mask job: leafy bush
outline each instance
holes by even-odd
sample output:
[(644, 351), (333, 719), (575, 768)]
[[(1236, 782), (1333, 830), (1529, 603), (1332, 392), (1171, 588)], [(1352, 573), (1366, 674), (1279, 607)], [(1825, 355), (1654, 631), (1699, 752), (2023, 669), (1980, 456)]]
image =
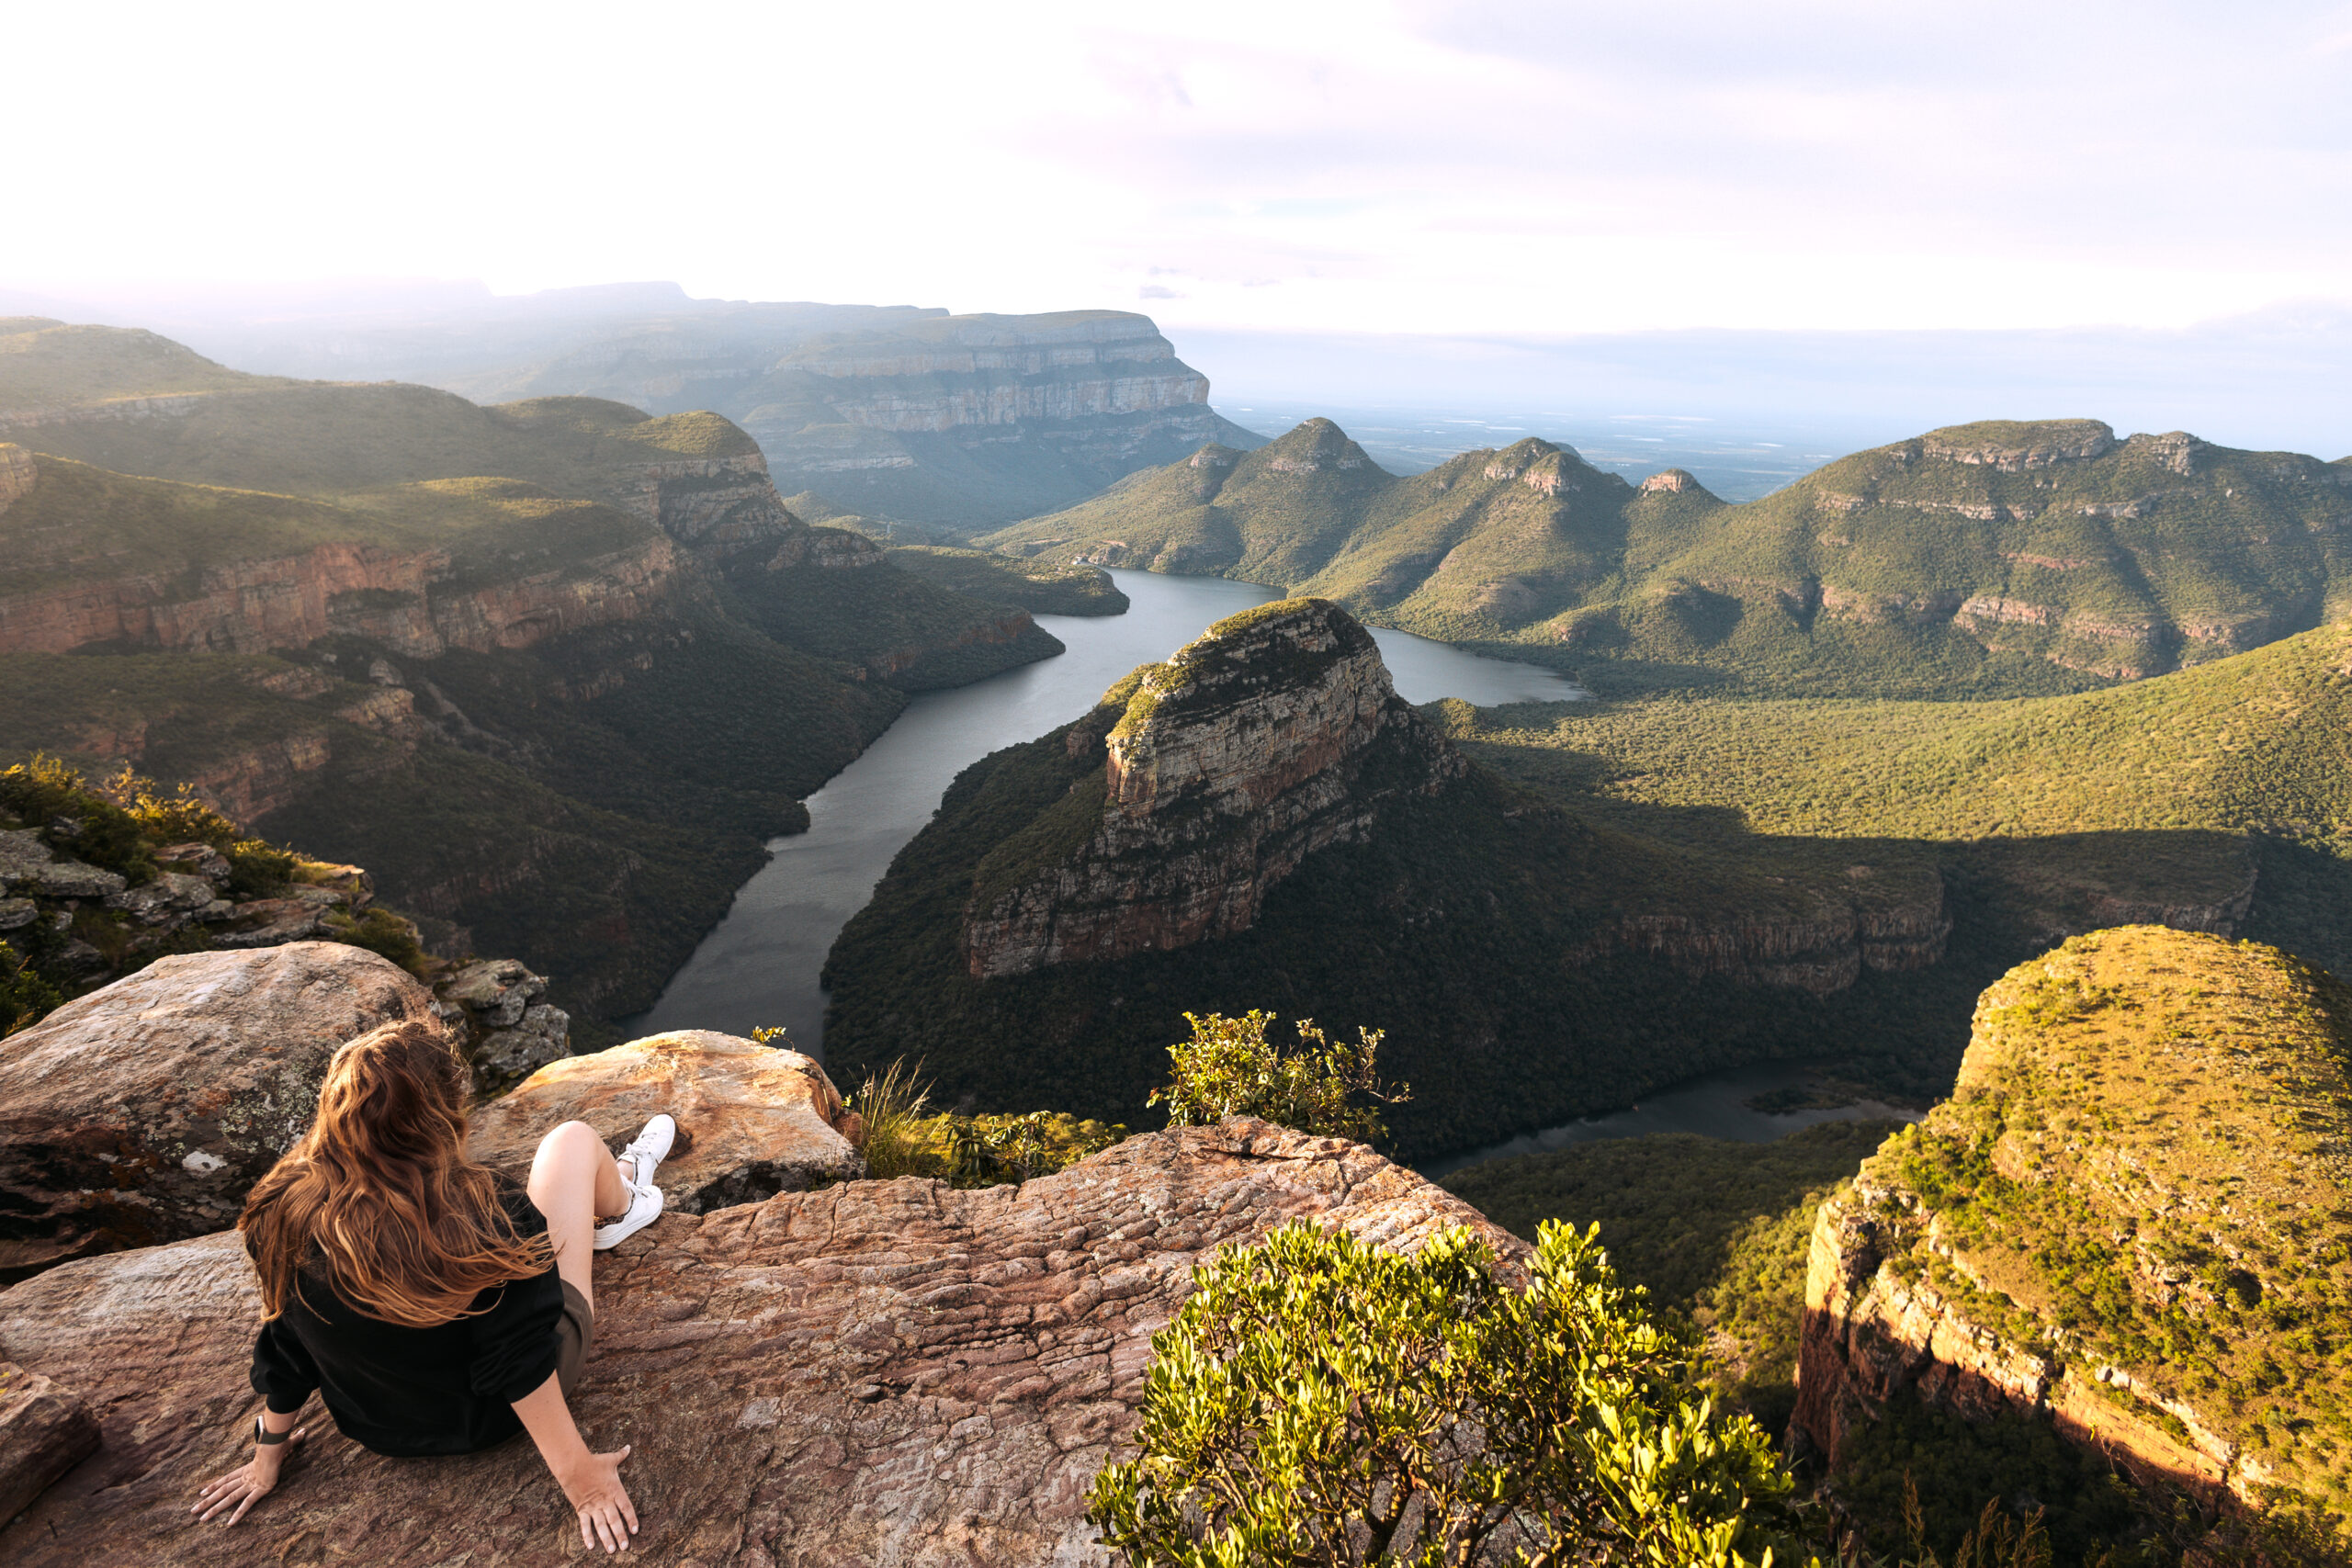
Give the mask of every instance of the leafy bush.
[(373, 952), (421, 978), (426, 975), (431, 964), (414, 926), (404, 918), (381, 908), (371, 908), (356, 916), (339, 910), (329, 915), (324, 922), (331, 939)]
[(849, 1105), (864, 1121), (858, 1142), (870, 1179), (886, 1179), (909, 1175), (946, 1180), (958, 1189), (1021, 1182), (1058, 1171), (1125, 1138), (1126, 1128), (1043, 1111), (1021, 1114), (967, 1115), (956, 1111), (926, 1116), (929, 1090), (900, 1060), (867, 1078)]
[(62, 992), (40, 975), (10, 943), (0, 940), (0, 1039), (30, 1026), (66, 999)]
[(1517, 1542), (1526, 1562), (1547, 1563), (1738, 1564), (1807, 1562), (1792, 1483), (1752, 1420), (1722, 1417), (1689, 1381), (1690, 1349), (1617, 1283), (1596, 1240), (1556, 1224), (1544, 1226), (1524, 1292), (1501, 1278), (1492, 1251), (1465, 1228), (1445, 1231), (1407, 1257), (1299, 1223), (1196, 1270), (1194, 1293), (1154, 1341), (1135, 1460), (1108, 1466), (1094, 1482), (1088, 1516), (1130, 1562), (1158, 1568), (1390, 1562), (1452, 1568)]
[(1409, 1097), (1408, 1085), (1386, 1090), (1376, 1078), (1375, 1057), (1383, 1032), (1363, 1029), (1356, 1045), (1334, 1044), (1307, 1019), (1295, 1025), (1300, 1048), (1284, 1055), (1265, 1037), (1268, 1025), (1277, 1021), (1271, 1013), (1254, 1009), (1241, 1018), (1185, 1013), (1193, 1038), (1168, 1048), (1174, 1067), (1170, 1082), (1149, 1094), (1148, 1105), (1166, 1104), (1170, 1127), (1206, 1124), (1231, 1115), (1250, 1115), (1308, 1133), (1374, 1144), (1385, 1138), (1385, 1127), (1376, 1111), (1352, 1101), (1357, 1095), (1383, 1103), (1400, 1103)]

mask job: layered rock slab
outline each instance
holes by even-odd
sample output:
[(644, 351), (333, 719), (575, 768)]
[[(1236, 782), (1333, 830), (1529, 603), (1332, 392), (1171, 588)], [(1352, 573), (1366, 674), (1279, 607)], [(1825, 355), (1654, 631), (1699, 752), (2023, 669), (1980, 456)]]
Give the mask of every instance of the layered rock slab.
[[(624, 1473), (642, 1521), (641, 1559), (682, 1568), (867, 1563), (966, 1568), (1108, 1562), (1082, 1517), (1087, 1485), (1132, 1429), (1152, 1336), (1182, 1301), (1195, 1263), (1296, 1217), (1408, 1249), (1447, 1224), (1470, 1224), (1512, 1259), (1526, 1249), (1451, 1195), (1363, 1147), (1242, 1120), (1136, 1137), (1059, 1174), (1018, 1186), (960, 1191), (923, 1179), (848, 1183), (698, 1216), (672, 1213), (596, 1262), (597, 1346), (572, 1406), (593, 1446), (635, 1445)], [(28, 1568), (253, 1563), (555, 1564), (582, 1555), (572, 1514), (527, 1441), (463, 1459), (389, 1461), (366, 1453), (320, 1419), (280, 1488), (232, 1531), (191, 1521), (187, 1504), (204, 1481), (241, 1461), (254, 1399), (244, 1381), (257, 1297), (234, 1235), (70, 1264), (0, 1296), (0, 1351), (88, 1399), (104, 1427), (105, 1445), (0, 1536), (0, 1559)]]
[(538, 1141), (554, 1125), (572, 1119), (585, 1121), (617, 1151), (655, 1113), (667, 1111), (678, 1122), (677, 1142), (656, 1177), (670, 1211), (696, 1214), (865, 1174), (863, 1158), (848, 1139), (854, 1122), (820, 1065), (803, 1054), (709, 1031), (670, 1032), (540, 1067), (508, 1095), (483, 1107), (473, 1118), (468, 1146), (476, 1158), (521, 1177), (526, 1173)]
[(340, 1043), (383, 1022), (433, 1018), (431, 993), (395, 964), (362, 948), (304, 941), (261, 951), (177, 954), (58, 1009), (39, 1024), (0, 1042), (0, 1280), (22, 1277), (66, 1258), (186, 1237), (232, 1226), (247, 1189), (309, 1128), (324, 1065)]
[(1385, 800), (1439, 790), (1468, 770), (1448, 739), (1397, 695), (1370, 633), (1335, 604), (1306, 598), (1262, 606), (1218, 623), (1164, 663), (1144, 667), (1123, 682), (1067, 739), (1074, 758), (1086, 747), (1104, 748), (1100, 790), (1082, 783), (1063, 805), (981, 864), (961, 931), (970, 974), (982, 979), (1190, 944), (1249, 930), (1269, 891), (1317, 849), (1366, 837)]

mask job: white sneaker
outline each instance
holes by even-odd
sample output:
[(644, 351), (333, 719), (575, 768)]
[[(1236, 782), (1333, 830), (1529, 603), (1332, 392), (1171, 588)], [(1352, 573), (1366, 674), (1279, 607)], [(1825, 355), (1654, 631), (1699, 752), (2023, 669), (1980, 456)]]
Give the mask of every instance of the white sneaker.
[(632, 1188), (650, 1186), (658, 1165), (669, 1155), (674, 1144), (677, 1127), (674, 1118), (667, 1113), (658, 1113), (648, 1121), (637, 1137), (623, 1149), (617, 1160), (632, 1167), (633, 1174), (626, 1179)]
[(676, 1128), (675, 1120), (665, 1112), (652, 1117), (636, 1139), (624, 1148), (617, 1161), (634, 1174), (622, 1177), (630, 1200), (622, 1216), (594, 1229), (593, 1244), (595, 1250), (608, 1249), (649, 1224), (662, 1213), (665, 1201), (662, 1191), (652, 1184), (651, 1178), (673, 1145)]

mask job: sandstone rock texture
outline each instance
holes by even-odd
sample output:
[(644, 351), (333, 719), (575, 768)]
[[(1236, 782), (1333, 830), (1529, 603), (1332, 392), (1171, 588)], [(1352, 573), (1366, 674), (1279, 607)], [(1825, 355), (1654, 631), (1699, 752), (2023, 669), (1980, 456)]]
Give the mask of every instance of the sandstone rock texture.
[(29, 1506), (40, 1493), (98, 1446), (100, 1431), (85, 1403), (48, 1379), (9, 1362), (0, 1361), (0, 1520), (11, 1518)]
[(408, 656), (432, 657), (456, 648), (474, 651), (530, 647), (550, 637), (639, 617), (673, 596), (681, 561), (671, 539), (649, 530), (630, 545), (486, 584), (466, 584), (447, 549), (401, 550), (350, 541), (322, 544), (300, 554), (206, 561), (193, 573), (76, 581), (63, 586), (0, 597), (0, 653), (64, 652), (95, 644), (183, 652), (256, 652), (305, 646), (330, 634), (368, 637)]
[[(1052, 1178), (965, 1192), (931, 1181), (852, 1182), (700, 1216), (673, 1213), (596, 1261), (597, 1344), (572, 1406), (594, 1446), (635, 1445), (625, 1473), (641, 1520), (640, 1560), (676, 1568), (887, 1563), (901, 1568), (1068, 1568), (1108, 1562), (1082, 1517), (1086, 1487), (1132, 1428), (1152, 1333), (1167, 1322), (1211, 1252), (1296, 1217), (1407, 1248), (1448, 1224), (1469, 1224), (1514, 1258), (1526, 1250), (1450, 1195), (1358, 1145), (1239, 1121), (1136, 1137)], [(527, 1441), (465, 1459), (383, 1461), (341, 1438), (322, 1417), (280, 1487), (232, 1532), (191, 1521), (187, 1504), (202, 1482), (241, 1461), (254, 1400), (244, 1379), (256, 1312), (250, 1269), (232, 1234), (69, 1265), (0, 1296), (0, 1351), (90, 1401), (105, 1444), (0, 1535), (0, 1559), (23, 1568), (276, 1563), (554, 1565), (582, 1556), (571, 1511)]]
[(303, 942), (256, 952), (175, 955), (60, 1008), (37, 1025), (0, 1042), (0, 1280), (22, 1279), (65, 1259), (203, 1234), (232, 1225), (247, 1189), (308, 1129), (324, 1063), (341, 1043), (382, 1022), (432, 1017), (431, 996), (412, 976), (376, 954), (346, 944)]
[(1318, 848), (1364, 838), (1385, 800), (1441, 790), (1468, 770), (1449, 741), (1396, 694), (1370, 634), (1336, 604), (1313, 599), (1279, 602), (1223, 621), (1168, 660), (1132, 674), (1068, 739), (1072, 756), (1099, 744), (1106, 759), (1099, 795), (1072, 791), (1059, 843), (1014, 839), (998, 863), (983, 863), (962, 927), (969, 973), (983, 978), (1030, 972), (1045, 965), (1175, 948), (1250, 929), (1268, 891)]
[(698, 1214), (864, 1174), (864, 1161), (847, 1137), (854, 1120), (820, 1065), (803, 1054), (706, 1030), (667, 1032), (540, 1067), (511, 1093), (484, 1106), (473, 1118), (469, 1147), (477, 1158), (521, 1176), (526, 1172), (538, 1140), (561, 1121), (588, 1122), (617, 1151), (656, 1112), (668, 1111), (679, 1122), (679, 1140), (656, 1177), (670, 1211)]
[(2294, 1339), (2294, 1325), (2324, 1317), (2352, 1283), (2352, 1162), (2346, 1154), (2352, 1090), (2352, 990), (2276, 949), (2143, 925), (2095, 933), (2018, 967), (1984, 993), (1953, 1098), (1866, 1163), (1849, 1192), (1823, 1206), (1812, 1242), (1794, 1428), (1837, 1468), (1897, 1393), (1976, 1417), (2008, 1409), (2049, 1419), (2070, 1439), (2098, 1446), (2141, 1479), (2253, 1506), (2278, 1488), (2341, 1521), (2352, 1514), (2327, 1450), (2352, 1437), (2346, 1373)]

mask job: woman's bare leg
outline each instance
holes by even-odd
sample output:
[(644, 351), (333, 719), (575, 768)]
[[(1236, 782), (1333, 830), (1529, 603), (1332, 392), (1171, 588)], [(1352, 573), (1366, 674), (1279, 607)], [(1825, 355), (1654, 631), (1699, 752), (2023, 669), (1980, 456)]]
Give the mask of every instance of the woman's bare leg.
[(544, 1137), (536, 1153), (527, 1188), (532, 1201), (546, 1219), (560, 1277), (575, 1287), (594, 1310), (591, 1277), (594, 1225), (599, 1217), (616, 1217), (628, 1209), (628, 1196), (616, 1162), (594, 1130), (584, 1122), (573, 1121), (558, 1125)]

